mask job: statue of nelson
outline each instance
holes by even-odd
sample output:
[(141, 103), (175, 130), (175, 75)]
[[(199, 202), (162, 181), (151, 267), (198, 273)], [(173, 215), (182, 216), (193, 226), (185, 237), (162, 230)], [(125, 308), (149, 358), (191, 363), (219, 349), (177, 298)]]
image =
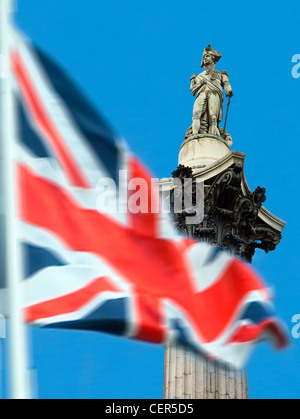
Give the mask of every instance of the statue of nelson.
[(201, 67), (204, 67), (205, 71), (197, 75), (192, 75), (190, 89), (193, 95), (197, 95), (194, 104), (192, 122), (192, 135), (209, 133), (213, 135), (220, 136), (219, 128), (218, 126), (223, 117), (223, 88), (227, 97), (232, 97), (233, 93), (229, 81), (229, 77), (227, 71), (216, 71), (215, 66), (221, 57), (220, 52), (212, 49), (210, 45), (204, 49)]

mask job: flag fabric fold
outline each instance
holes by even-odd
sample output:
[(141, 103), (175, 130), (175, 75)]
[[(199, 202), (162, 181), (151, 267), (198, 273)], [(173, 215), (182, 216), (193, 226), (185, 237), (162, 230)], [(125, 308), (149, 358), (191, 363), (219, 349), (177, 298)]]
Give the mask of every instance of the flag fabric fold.
[[(151, 176), (145, 167), (127, 148), (60, 67), (16, 30), (12, 28), (10, 54), (14, 85), (18, 146), (17, 153), (20, 237), (26, 262), (24, 269), (25, 278), (21, 285), (24, 297), (24, 314), (27, 322), (36, 326), (102, 331), (155, 343), (176, 342), (187, 345), (210, 358), (228, 362), (237, 367), (244, 365), (250, 350), (257, 341), (269, 337), (279, 348), (286, 345), (285, 333), (275, 314), (271, 296), (267, 287), (259, 277), (248, 265), (224, 252), (216, 252), (213, 246), (178, 236), (166, 214), (152, 210), (153, 201), (159, 202), (159, 195), (153, 186)], [(104, 179), (111, 179), (116, 188), (115, 212), (102, 211), (101, 189), (98, 184)], [(132, 212), (128, 207), (129, 200), (146, 200), (144, 211)], [(146, 189), (135, 196), (134, 179), (143, 179)], [(120, 181), (120, 173), (125, 174), (127, 179)]]

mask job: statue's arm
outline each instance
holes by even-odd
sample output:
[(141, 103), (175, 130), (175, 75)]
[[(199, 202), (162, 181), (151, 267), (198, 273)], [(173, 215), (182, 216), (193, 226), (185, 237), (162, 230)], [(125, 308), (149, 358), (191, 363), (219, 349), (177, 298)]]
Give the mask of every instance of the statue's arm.
[(229, 76), (227, 72), (226, 71), (222, 71), (222, 85), (225, 91), (227, 97), (232, 97), (233, 95), (232, 89), (230, 84), (229, 81)]
[(203, 84), (203, 81), (198, 79), (196, 74), (193, 74), (190, 80), (191, 84), (190, 85), (190, 90), (193, 95), (197, 94), (196, 93)]

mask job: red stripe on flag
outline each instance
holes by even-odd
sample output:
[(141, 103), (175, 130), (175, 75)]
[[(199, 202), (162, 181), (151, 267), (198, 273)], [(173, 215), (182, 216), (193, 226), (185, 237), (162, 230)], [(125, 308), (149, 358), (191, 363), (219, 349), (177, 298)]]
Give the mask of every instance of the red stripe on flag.
[(75, 312), (85, 305), (99, 294), (106, 291), (117, 292), (123, 291), (105, 277), (101, 277), (94, 280), (84, 287), (78, 290), (66, 295), (33, 305), (25, 309), (25, 320), (28, 322), (33, 322), (37, 320), (65, 314)]
[(196, 294), (197, 308), (197, 318), (201, 325), (201, 330), (205, 338), (209, 342), (218, 338), (221, 333), (228, 327), (239, 313), (238, 312), (244, 302), (244, 300), (248, 293), (259, 290), (265, 290), (265, 287), (261, 280), (253, 270), (245, 264), (236, 259), (232, 259), (227, 266), (213, 284), (202, 292)]
[(163, 343), (166, 331), (166, 327), (164, 325), (164, 318), (163, 311), (161, 305), (162, 302), (155, 296), (145, 294), (143, 295), (137, 292), (134, 299), (134, 313), (138, 320), (137, 321), (138, 326), (136, 332), (135, 338), (140, 340), (144, 340), (153, 342), (158, 343)]
[(18, 81), (27, 105), (31, 112), (33, 118), (53, 148), (62, 167), (66, 172), (68, 178), (72, 185), (75, 186), (86, 188), (90, 187), (89, 182), (70, 152), (58, 130), (48, 114), (46, 107), (44, 106), (41, 98), (31, 79), (29, 74), (18, 52), (14, 51), (11, 55), (12, 69)]
[[(154, 237), (157, 235), (158, 223), (159, 201), (160, 202), (158, 191), (158, 189), (151, 184), (151, 175), (139, 161), (136, 157), (134, 157), (129, 159), (128, 166), (130, 177), (129, 182), (134, 179), (140, 179), (140, 185), (138, 190), (128, 191), (128, 220), (133, 229), (141, 234), (148, 235)], [(131, 207), (135, 204), (140, 207), (140, 211), (134, 214)], [(133, 199), (136, 194), (140, 199)], [(131, 205), (131, 200), (133, 200), (132, 205)]]
[(288, 343), (284, 333), (278, 325), (278, 321), (271, 318), (264, 321), (258, 325), (244, 325), (240, 327), (236, 330), (232, 336), (228, 341), (228, 343), (241, 343), (253, 341), (257, 339), (265, 332), (271, 331), (272, 336), (276, 336), (276, 343), (279, 348), (284, 348)]

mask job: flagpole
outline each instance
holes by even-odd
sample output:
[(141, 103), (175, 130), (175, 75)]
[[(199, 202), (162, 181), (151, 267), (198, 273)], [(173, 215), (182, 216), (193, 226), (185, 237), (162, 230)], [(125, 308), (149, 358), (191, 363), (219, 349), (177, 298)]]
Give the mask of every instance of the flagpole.
[(25, 327), (22, 314), (22, 303), (20, 291), (21, 271), (21, 262), (20, 247), (18, 241), (16, 212), (17, 206), (16, 201), (17, 197), (16, 190), (16, 177), (14, 160), (15, 156), (15, 143), (16, 139), (14, 131), (14, 107), (12, 91), (12, 83), (9, 56), (9, 33), (12, 14), (12, 4), (11, 0), (0, 0), (0, 43), (2, 64), (1, 85), (1, 135), (2, 157), (2, 174), (4, 206), (5, 222), (5, 270), (8, 292), (9, 320), (9, 331), (8, 336), (10, 368), (10, 397), (14, 399), (22, 399), (29, 398), (29, 385), (26, 365), (27, 355), (27, 345), (25, 331)]

